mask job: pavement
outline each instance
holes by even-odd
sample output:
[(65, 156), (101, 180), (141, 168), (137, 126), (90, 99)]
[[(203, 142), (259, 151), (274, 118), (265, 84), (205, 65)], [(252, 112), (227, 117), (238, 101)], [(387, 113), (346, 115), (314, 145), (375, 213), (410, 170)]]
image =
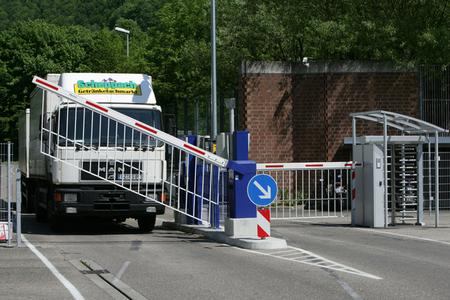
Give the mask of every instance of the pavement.
[[(284, 249), (243, 249), (212, 241), (199, 234), (183, 232), (162, 227), (162, 222), (171, 220), (169, 216), (162, 216), (152, 234), (141, 234), (134, 219), (122, 224), (91, 222), (73, 222), (61, 232), (52, 232), (46, 224), (36, 223), (32, 215), (26, 215), (23, 220), (24, 236), (29, 242), (54, 268), (49, 268), (29, 247), (17, 248), (0, 247), (0, 299), (212, 299), (426, 299), (448, 299), (450, 271), (450, 224), (450, 218), (442, 217), (441, 222), (444, 228), (423, 227), (407, 225), (384, 229), (354, 228), (350, 226), (348, 218), (298, 220), (273, 222), (272, 235), (287, 241), (288, 247)], [(81, 298), (68, 287), (68, 282), (78, 292)]]

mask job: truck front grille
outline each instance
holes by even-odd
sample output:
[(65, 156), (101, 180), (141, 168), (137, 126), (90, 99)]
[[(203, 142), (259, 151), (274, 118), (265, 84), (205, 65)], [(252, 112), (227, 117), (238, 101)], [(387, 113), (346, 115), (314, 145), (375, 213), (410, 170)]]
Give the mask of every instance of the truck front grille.
[(94, 203), (94, 210), (129, 210), (130, 208), (130, 204), (128, 203)]

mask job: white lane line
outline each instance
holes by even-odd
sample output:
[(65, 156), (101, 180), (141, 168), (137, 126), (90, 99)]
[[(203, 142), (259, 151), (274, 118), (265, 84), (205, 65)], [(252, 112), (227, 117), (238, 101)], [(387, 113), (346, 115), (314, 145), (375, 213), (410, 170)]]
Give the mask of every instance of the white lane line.
[(450, 245), (450, 242), (449, 242), (438, 240), (427, 238), (420, 237), (409, 235), (397, 233), (383, 231), (374, 229), (364, 228), (353, 228), (353, 229), (361, 231), (367, 231), (372, 232), (376, 234), (382, 234), (396, 236), (407, 238), (411, 239), (424, 241), (437, 243), (446, 245)]
[(352, 299), (357, 300), (362, 300), (362, 297), (346, 282), (339, 278), (336, 274), (332, 274), (333, 278), (334, 276), (337, 282)]
[(40, 251), (36, 249), (34, 245), (26, 239), (24, 235), (21, 235), (23, 241), (28, 248), (37, 256), (52, 273), (66, 288), (76, 300), (83, 300), (85, 299), (74, 285), (63, 276), (56, 268)]
[(130, 263), (130, 261), (128, 261), (124, 262), (124, 263), (120, 269), (117, 273), (114, 279), (113, 278), (113, 283), (115, 283), (119, 280), (120, 280), (121, 277), (129, 265)]
[[(286, 257), (279, 255), (275, 255), (270, 253), (262, 252), (255, 250), (246, 249), (235, 247), (234, 248), (247, 252), (262, 255), (293, 262), (301, 263), (321, 268), (328, 269), (336, 271), (343, 272), (355, 275), (372, 279), (378, 280), (382, 279), (381, 277), (365, 272), (359, 270), (330, 260), (304, 249), (288, 246), (291, 251), (296, 250), (301, 253), (308, 255), (306, 259), (302, 260)], [(323, 263), (327, 263), (330, 265), (323, 265)], [(317, 262), (311, 262), (313, 261), (319, 261)]]

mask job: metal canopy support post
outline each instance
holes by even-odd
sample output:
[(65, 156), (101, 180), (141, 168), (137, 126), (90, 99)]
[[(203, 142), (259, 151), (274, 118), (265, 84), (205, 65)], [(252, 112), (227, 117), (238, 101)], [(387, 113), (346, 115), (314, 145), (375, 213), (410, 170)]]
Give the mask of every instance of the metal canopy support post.
[(435, 227), (439, 227), (439, 149), (438, 151), (439, 144), (438, 138), (438, 133), (439, 132), (435, 131)]
[(429, 215), (431, 220), (432, 208), (432, 200), (433, 200), (432, 196), (432, 192), (431, 175), (432, 177), (431, 170), (431, 145), (429, 136), (427, 133), (428, 145), (428, 189), (429, 207)]
[(387, 168), (388, 167), (387, 160), (387, 121), (386, 116), (384, 116), (383, 129), (383, 142), (384, 170), (384, 198), (385, 220), (384, 227), (386, 228), (388, 225), (388, 192), (387, 179), (388, 175)]
[(418, 187), (417, 194), (418, 194), (417, 201), (418, 201), (417, 206), (417, 221), (416, 225), (424, 226), (424, 220), (424, 211), (423, 213), (424, 207), (424, 197), (423, 180), (424, 176), (423, 171), (423, 154), (424, 152), (423, 145), (418, 144), (416, 147), (417, 172), (417, 189)]
[[(356, 147), (356, 119), (354, 116), (352, 119), (352, 177), (353, 179), (354, 177), (353, 172), (356, 172), (355, 167)], [(351, 204), (351, 218), (352, 226), (356, 226), (356, 215), (355, 200), (353, 196), (353, 190), (356, 188), (354, 180), (352, 179), (351, 182), (352, 195)]]

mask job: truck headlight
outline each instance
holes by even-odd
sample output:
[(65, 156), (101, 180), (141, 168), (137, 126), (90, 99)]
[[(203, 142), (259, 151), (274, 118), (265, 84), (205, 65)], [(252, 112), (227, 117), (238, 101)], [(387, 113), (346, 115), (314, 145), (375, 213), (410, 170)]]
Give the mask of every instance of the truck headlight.
[(69, 203), (73, 203), (77, 202), (77, 194), (75, 193), (65, 193), (64, 196), (64, 202)]

